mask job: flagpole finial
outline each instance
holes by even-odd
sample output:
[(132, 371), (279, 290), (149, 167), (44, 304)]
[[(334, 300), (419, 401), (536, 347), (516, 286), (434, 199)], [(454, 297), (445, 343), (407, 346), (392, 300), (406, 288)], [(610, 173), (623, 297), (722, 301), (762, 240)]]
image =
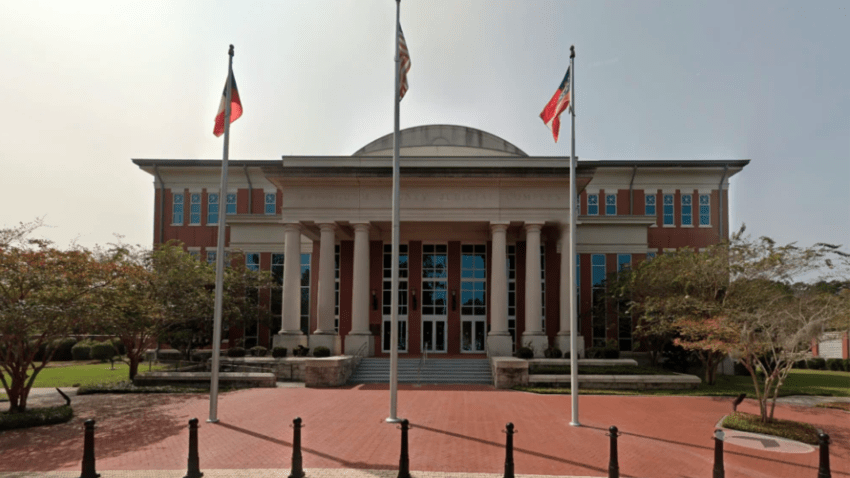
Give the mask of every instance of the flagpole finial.
[(228, 53), (230, 57), (233, 57), (234, 55), (234, 45), (230, 44), (229, 47), (229, 53)]
[(571, 53), (570, 56), (571, 59), (575, 57), (575, 49), (574, 45), (571, 45), (570, 48)]

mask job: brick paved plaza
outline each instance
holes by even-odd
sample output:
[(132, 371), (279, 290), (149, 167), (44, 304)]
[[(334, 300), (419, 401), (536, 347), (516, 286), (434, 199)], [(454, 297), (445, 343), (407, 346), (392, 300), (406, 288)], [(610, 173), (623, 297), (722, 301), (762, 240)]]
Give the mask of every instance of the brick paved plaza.
[[(97, 418), (96, 443), (97, 470), (106, 478), (113, 476), (184, 476), (187, 465), (188, 419), (199, 417), (200, 467), (209, 477), (218, 476), (260, 476), (236, 470), (273, 470), (285, 477), (290, 467), (292, 431), (289, 425), (295, 416), (301, 416), (306, 427), (302, 430), (304, 467), (315, 476), (382, 476), (387, 474), (364, 470), (397, 470), (401, 435), (396, 426), (385, 423), (390, 398), (386, 386), (363, 385), (336, 389), (281, 388), (244, 390), (220, 395), (218, 424), (205, 423), (209, 410), (208, 395), (99, 395), (74, 397), (75, 419), (65, 424), (0, 433), (0, 474), (7, 476), (44, 476), (25, 472), (66, 471), (55, 476), (79, 476), (83, 437), (83, 419)], [(514, 460), (517, 475), (607, 476), (609, 438), (605, 434), (611, 424), (620, 427), (619, 458), (621, 477), (711, 477), (714, 444), (711, 437), (716, 423), (731, 410), (731, 398), (580, 396), (580, 427), (570, 427), (570, 397), (495, 390), (491, 387), (401, 386), (398, 399), (399, 416), (410, 419), (410, 466), (414, 476), (458, 476), (462, 473), (501, 474), (504, 470), (504, 423), (511, 421), (516, 425)], [(783, 453), (740, 446), (732, 440), (725, 445), (726, 477), (817, 477), (818, 452)], [(776, 417), (815, 423), (832, 436), (831, 459), (833, 477), (850, 477), (850, 420), (844, 411), (777, 404)], [(757, 403), (747, 399), (738, 409), (757, 414)], [(154, 473), (124, 473), (133, 470), (146, 470)]]

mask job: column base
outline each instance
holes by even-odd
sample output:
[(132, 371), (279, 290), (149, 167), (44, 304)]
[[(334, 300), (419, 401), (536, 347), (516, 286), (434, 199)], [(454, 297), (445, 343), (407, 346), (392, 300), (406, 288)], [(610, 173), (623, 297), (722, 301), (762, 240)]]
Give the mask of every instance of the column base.
[(361, 353), (365, 356), (369, 357), (374, 356), (374, 336), (367, 332), (365, 333), (350, 333), (346, 336), (345, 343), (345, 354), (353, 356), (357, 354), (361, 349), (361, 347), (365, 347)]
[(487, 344), (489, 357), (508, 357), (512, 356), (512, 338), (510, 334), (506, 332), (499, 334), (493, 333), (491, 332), (487, 338)]
[[(570, 335), (568, 334), (563, 335), (559, 334), (556, 338), (558, 347), (564, 354), (566, 357), (568, 352), (570, 352)], [(583, 336), (579, 335), (576, 337), (578, 353), (577, 358), (584, 358), (584, 341)]]
[(523, 333), (521, 340), (521, 346), (529, 346), (533, 349), (535, 358), (539, 358), (544, 357), (544, 351), (549, 348), (549, 338), (542, 332), (534, 332), (532, 333)]
[(310, 335), (308, 343), (312, 353), (316, 347), (322, 346), (326, 347), (330, 350), (332, 355), (335, 354), (336, 342), (337, 333), (329, 332), (318, 332), (319, 331)]
[(306, 347), (308, 343), (308, 337), (300, 331), (294, 332), (283, 332), (276, 334), (273, 338), (273, 347), (285, 347), (288, 351), (288, 356), (292, 356), (293, 350), (299, 345)]

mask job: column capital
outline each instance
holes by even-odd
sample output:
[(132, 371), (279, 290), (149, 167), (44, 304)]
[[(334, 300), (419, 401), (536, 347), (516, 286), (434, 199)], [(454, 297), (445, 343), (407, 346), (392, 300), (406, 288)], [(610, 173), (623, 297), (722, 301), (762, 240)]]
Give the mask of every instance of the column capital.
[(283, 226), (285, 232), (290, 231), (296, 231), (300, 233), (302, 229), (302, 227), (300, 223), (284, 223)]
[(361, 232), (368, 232), (371, 228), (371, 223), (367, 222), (359, 222), (355, 223), (351, 223), (355, 231), (356, 232), (360, 231)]
[(492, 221), (491, 220), (490, 225), (491, 232), (495, 233), (495, 232), (499, 231), (500, 232), (507, 231), (509, 224), (508, 222), (496, 222)]
[(545, 223), (539, 222), (526, 222), (523, 227), (528, 232), (535, 232), (533, 231), (539, 232), (542, 228), (544, 224)]
[(337, 225), (334, 223), (318, 223), (319, 227), (321, 231), (329, 231), (333, 232), (337, 229)]

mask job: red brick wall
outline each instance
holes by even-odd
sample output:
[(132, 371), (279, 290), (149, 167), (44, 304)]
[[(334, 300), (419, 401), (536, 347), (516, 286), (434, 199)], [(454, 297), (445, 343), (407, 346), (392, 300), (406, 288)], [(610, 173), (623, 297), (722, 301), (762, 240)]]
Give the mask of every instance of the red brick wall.
[[(460, 308), (461, 303), (460, 280), (460, 269), (461, 263), (460, 242), (451, 240), (448, 244), (448, 279), (447, 283), (448, 291), (448, 311), (446, 331), (447, 337), (447, 354), (456, 354), (460, 353)], [(453, 291), (457, 294), (453, 299), (452, 295)], [(453, 309), (453, 304), (457, 306)]]
[[(378, 334), (374, 336), (375, 344), (374, 350), (376, 355), (381, 355), (381, 343), (380, 328), (382, 320), (382, 299), (383, 243), (380, 241), (370, 241), (370, 255), (369, 262), (370, 276), (369, 305), (369, 320), (370, 326), (377, 326)], [(377, 308), (373, 308), (373, 290), (376, 294), (377, 300)]]
[(408, 270), (409, 281), (408, 286), (410, 292), (414, 287), (417, 291), (417, 306), (416, 310), (413, 309), (412, 297), (408, 297), (408, 352), (412, 355), (417, 355), (421, 353), (421, 301), (422, 253), (422, 241), (412, 241), (409, 243)]

